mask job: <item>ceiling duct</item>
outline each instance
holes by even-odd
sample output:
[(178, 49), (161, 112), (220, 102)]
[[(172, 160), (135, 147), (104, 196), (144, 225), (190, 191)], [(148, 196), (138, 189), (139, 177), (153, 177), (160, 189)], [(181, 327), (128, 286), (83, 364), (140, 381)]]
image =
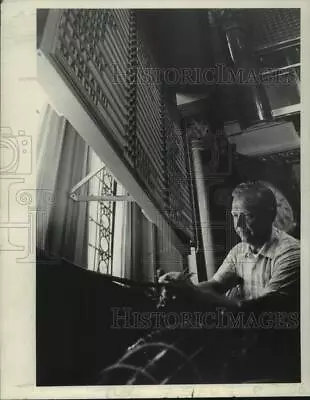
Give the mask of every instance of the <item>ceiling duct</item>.
[(242, 155), (253, 156), (258, 156), (282, 152), (299, 148), (300, 144), (300, 139), (296, 130), (292, 122), (282, 122), (278, 123), (261, 125), (260, 126), (242, 131), (238, 128), (238, 124), (232, 124), (225, 127), (225, 132), (228, 137), (229, 142), (236, 145), (236, 151)]

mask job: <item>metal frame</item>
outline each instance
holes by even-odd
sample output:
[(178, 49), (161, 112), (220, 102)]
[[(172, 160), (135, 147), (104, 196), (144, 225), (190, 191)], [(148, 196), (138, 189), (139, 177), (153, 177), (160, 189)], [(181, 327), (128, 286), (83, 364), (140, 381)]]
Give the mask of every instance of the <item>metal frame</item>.
[(106, 167), (104, 166), (95, 171), (91, 172), (73, 187), (70, 192), (69, 195), (72, 200), (79, 202), (86, 201), (84, 202), (93, 201), (112, 201), (110, 202), (121, 201), (133, 202), (135, 201), (132, 196), (128, 195), (119, 195), (121, 196), (113, 195), (104, 195), (100, 196), (88, 195), (80, 195), (75, 192), (79, 189), (84, 185), (89, 182), (89, 180), (104, 169), (106, 169)]

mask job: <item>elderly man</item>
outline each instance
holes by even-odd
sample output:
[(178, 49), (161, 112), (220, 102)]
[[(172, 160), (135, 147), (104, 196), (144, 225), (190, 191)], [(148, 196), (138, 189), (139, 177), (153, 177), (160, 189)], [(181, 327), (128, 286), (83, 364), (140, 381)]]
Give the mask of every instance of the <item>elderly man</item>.
[[(194, 285), (180, 273), (172, 272), (161, 276), (159, 281), (168, 285), (166, 286), (179, 291), (186, 291), (193, 299), (217, 306), (235, 310), (248, 306), (254, 306), (274, 297), (286, 301), (296, 296), (299, 280), (300, 254), (300, 241), (273, 226), (277, 210), (276, 200), (272, 191), (260, 182), (246, 182), (237, 186), (233, 192), (232, 213), (234, 228), (241, 240), (229, 253), (215, 274), (210, 280)], [(233, 287), (238, 287), (238, 296), (231, 297), (225, 296), (226, 292)]]

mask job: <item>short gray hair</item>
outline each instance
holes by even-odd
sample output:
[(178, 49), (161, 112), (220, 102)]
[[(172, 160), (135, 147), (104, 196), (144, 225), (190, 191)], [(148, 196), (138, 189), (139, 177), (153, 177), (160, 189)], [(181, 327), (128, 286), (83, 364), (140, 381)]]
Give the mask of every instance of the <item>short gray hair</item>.
[(237, 185), (232, 193), (233, 198), (238, 197), (246, 197), (256, 206), (261, 209), (266, 211), (270, 214), (273, 219), (276, 217), (277, 207), (277, 202), (274, 194), (272, 190), (265, 185), (262, 181), (248, 181)]

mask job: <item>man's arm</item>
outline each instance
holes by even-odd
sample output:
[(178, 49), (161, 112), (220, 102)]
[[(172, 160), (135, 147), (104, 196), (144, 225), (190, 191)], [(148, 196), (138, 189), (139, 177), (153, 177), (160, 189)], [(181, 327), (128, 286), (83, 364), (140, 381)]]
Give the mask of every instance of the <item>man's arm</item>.
[(243, 310), (253, 310), (262, 311), (266, 310), (270, 311), (274, 310), (278, 311), (283, 310), (292, 310), (297, 311), (299, 308), (299, 299), (300, 271), (300, 248), (297, 244), (286, 249), (275, 257), (273, 270), (271, 279), (265, 287), (260, 297), (254, 299), (241, 301), (239, 305)]
[(210, 290), (220, 294), (224, 294), (228, 289), (226, 289), (225, 285), (213, 279), (210, 280), (201, 282), (196, 285), (197, 287), (203, 291), (205, 290), (210, 291)]
[(205, 282), (202, 282), (197, 285), (197, 287), (203, 290), (209, 290), (213, 291), (218, 294), (224, 294), (230, 289), (237, 285), (240, 281), (240, 278), (237, 272), (238, 256), (240, 252), (239, 246), (238, 245), (231, 249), (221, 265), (211, 279)]
[(215, 307), (223, 307), (233, 311), (240, 309), (242, 307), (242, 303), (239, 299), (230, 298), (221, 293), (223, 289), (222, 285), (218, 282), (214, 280), (211, 280), (195, 286), (192, 292), (195, 300), (199, 301), (204, 302)]
[(287, 249), (280, 254), (275, 258), (273, 271), (272, 276), (265, 288), (265, 294), (278, 293), (287, 296), (294, 295), (298, 290), (299, 283), (300, 279), (300, 248), (296, 246)]
[(263, 309), (267, 307), (279, 310), (292, 310), (297, 311), (299, 307), (300, 269), (300, 247), (298, 245), (288, 248), (275, 257), (273, 270), (271, 279), (265, 287), (261, 297), (255, 300), (249, 301), (243, 305), (248, 308), (253, 305), (258, 308)]
[(185, 291), (197, 301), (218, 307), (224, 307), (235, 310), (235, 309), (240, 307), (240, 302), (234, 299), (230, 299), (224, 295), (226, 291), (233, 287), (240, 281), (240, 277), (236, 274), (236, 267), (238, 251), (238, 246), (235, 246), (228, 254), (216, 273), (210, 280), (199, 283), (195, 285), (188, 280), (183, 279), (184, 275), (181, 273), (171, 272), (160, 277), (159, 282), (166, 283), (172, 288), (174, 288), (179, 291)]

